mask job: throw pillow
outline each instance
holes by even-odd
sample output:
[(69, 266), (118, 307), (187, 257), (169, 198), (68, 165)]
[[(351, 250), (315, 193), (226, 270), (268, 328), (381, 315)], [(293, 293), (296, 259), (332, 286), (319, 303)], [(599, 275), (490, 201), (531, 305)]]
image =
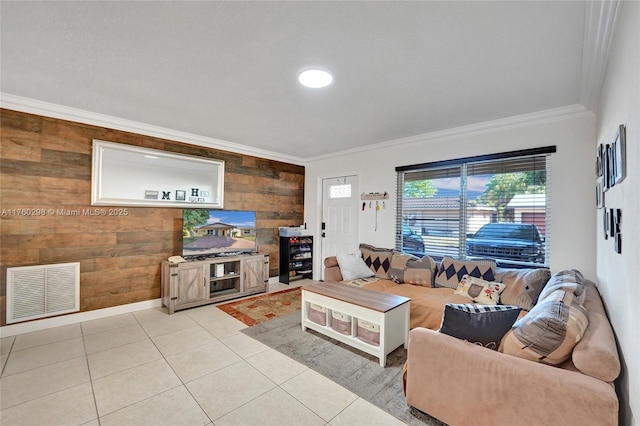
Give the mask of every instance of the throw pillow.
[(501, 349), (504, 353), (538, 362), (554, 365), (560, 365), (570, 357), (574, 347), (581, 339), (588, 325), (588, 318), (586, 310), (579, 304), (576, 296), (570, 291), (560, 289), (555, 291), (544, 299), (539, 301), (528, 313), (514, 324), (512, 330), (504, 337)]
[(366, 244), (360, 244), (359, 247), (363, 258), (368, 267), (375, 273), (375, 276), (382, 278), (388, 278), (388, 273), (390, 266), (391, 258), (393, 253), (393, 249), (379, 248)]
[(539, 300), (543, 300), (555, 291), (560, 289), (571, 292), (578, 298), (579, 304), (583, 304), (586, 296), (585, 292), (584, 277), (578, 270), (572, 269), (574, 270), (562, 270), (552, 275), (548, 282), (542, 290), (539, 297)]
[(502, 283), (485, 281), (478, 278), (471, 277), (468, 275), (464, 275), (454, 294), (456, 294), (470, 298), (472, 302), (487, 305), (497, 305), (500, 299), (500, 295), (504, 290), (506, 286)]
[(404, 272), (407, 266), (407, 262), (412, 259), (418, 259), (417, 257), (410, 254), (403, 253), (394, 251), (392, 255), (390, 264), (389, 273), (389, 279), (397, 283), (404, 283)]
[(360, 256), (360, 254), (347, 254), (345, 255), (337, 255), (336, 257), (344, 280), (352, 280), (370, 277), (374, 275), (373, 271), (368, 267)]
[(502, 304), (519, 306), (526, 310), (531, 310), (538, 300), (540, 293), (549, 280), (550, 276), (550, 270), (542, 267), (538, 269), (507, 269), (500, 272), (496, 272), (496, 280), (501, 282), (507, 286), (499, 297)]
[(503, 337), (509, 330), (517, 319), (522, 308), (515, 306), (498, 305), (492, 306), (472, 304), (450, 304), (445, 305), (443, 316), (442, 325), (439, 332), (468, 341), (490, 349), (497, 350), (500, 342)]
[(407, 262), (406, 269), (404, 273), (404, 282), (410, 284), (433, 287), (434, 276), (437, 269), (435, 261), (430, 256), (426, 255), (421, 258), (411, 259)]
[(404, 283), (432, 287), (433, 285), (433, 278), (436, 267), (435, 261), (430, 256), (426, 255), (421, 258), (408, 254), (398, 252), (394, 252), (391, 259), (389, 274), (390, 279), (397, 283)]
[(459, 260), (446, 256), (442, 260), (437, 274), (435, 278), (435, 287), (444, 287), (451, 288), (455, 290), (458, 286), (464, 275), (467, 275), (489, 281), (494, 281), (496, 265), (496, 261), (491, 259), (473, 260)]

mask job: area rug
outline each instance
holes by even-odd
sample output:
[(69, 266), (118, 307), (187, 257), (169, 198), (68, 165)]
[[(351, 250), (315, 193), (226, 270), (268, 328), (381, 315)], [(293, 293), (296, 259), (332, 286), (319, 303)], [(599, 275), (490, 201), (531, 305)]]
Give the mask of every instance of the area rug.
[(360, 351), (312, 330), (301, 331), (300, 312), (294, 312), (249, 328), (243, 329), (243, 333), (303, 364), (337, 383), (392, 415), (410, 425), (427, 425), (444, 426), (442, 422), (406, 404), (403, 393), (401, 375), (406, 356), (406, 350), (401, 346), (387, 356), (386, 368), (381, 368), (378, 358)]
[(275, 292), (261, 295), (246, 299), (236, 301), (216, 306), (220, 309), (249, 326), (253, 326), (274, 318), (301, 310), (301, 292), (299, 287)]

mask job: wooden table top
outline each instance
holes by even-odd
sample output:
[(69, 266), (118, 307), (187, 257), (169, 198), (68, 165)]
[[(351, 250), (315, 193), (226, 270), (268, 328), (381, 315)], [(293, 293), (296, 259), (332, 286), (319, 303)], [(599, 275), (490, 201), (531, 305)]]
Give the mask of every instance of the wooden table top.
[(380, 312), (387, 312), (411, 300), (408, 298), (370, 290), (356, 286), (345, 284), (327, 282), (300, 287), (302, 291), (308, 291), (359, 306)]

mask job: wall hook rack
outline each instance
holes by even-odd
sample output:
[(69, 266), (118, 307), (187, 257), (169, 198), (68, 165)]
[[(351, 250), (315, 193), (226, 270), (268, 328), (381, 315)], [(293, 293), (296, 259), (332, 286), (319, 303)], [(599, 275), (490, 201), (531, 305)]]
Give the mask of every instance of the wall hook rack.
[(378, 192), (361, 193), (361, 200), (385, 200), (389, 198), (389, 194), (385, 191), (384, 193)]

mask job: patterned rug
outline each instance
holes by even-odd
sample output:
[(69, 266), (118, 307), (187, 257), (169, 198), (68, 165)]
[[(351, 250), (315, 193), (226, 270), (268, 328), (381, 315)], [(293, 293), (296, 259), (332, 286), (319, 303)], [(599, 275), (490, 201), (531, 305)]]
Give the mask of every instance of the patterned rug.
[(266, 294), (250, 298), (236, 301), (216, 306), (220, 309), (249, 326), (256, 325), (268, 320), (300, 310), (301, 308), (301, 291), (299, 287)]

